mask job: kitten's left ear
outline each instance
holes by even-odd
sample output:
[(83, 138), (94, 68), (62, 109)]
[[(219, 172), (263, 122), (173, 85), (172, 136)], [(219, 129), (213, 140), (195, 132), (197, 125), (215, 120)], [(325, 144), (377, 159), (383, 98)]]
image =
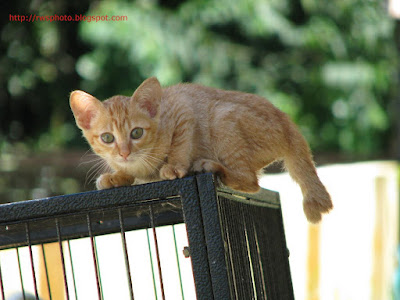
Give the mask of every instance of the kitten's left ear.
[(93, 121), (103, 109), (102, 103), (93, 96), (85, 92), (78, 90), (76, 90), (71, 93), (70, 98), (70, 105), (72, 110), (75, 117), (76, 122), (79, 128), (86, 130), (90, 129)]
[(137, 89), (134, 93), (131, 98), (133, 102), (139, 105), (139, 108), (147, 112), (152, 119), (158, 114), (159, 110), (159, 105), (161, 100), (162, 94), (162, 89), (160, 84), (156, 77), (152, 77), (145, 80)]

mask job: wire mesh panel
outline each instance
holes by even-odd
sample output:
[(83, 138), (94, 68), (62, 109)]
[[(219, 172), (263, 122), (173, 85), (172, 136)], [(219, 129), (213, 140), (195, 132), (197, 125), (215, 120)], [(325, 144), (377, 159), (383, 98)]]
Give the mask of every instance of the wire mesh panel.
[(233, 194), (229, 190), (217, 189), (214, 176), (207, 174), (178, 180), (22, 202), (0, 206), (0, 299), (178, 299), (292, 299), (292, 293), (286, 247), (283, 231), (279, 201), (268, 203)]
[(292, 286), (288, 260), (288, 253), (285, 240), (279, 203), (273, 198), (268, 201), (264, 197), (263, 201), (252, 200), (220, 191), (218, 195), (218, 205), (221, 216), (222, 231), (227, 259), (227, 268), (231, 291), (236, 299), (246, 299), (251, 295), (253, 299), (292, 299)]
[(193, 278), (190, 260), (184, 257), (183, 250), (188, 244), (180, 200), (167, 200), (150, 204), (103, 209), (87, 212), (10, 224), (2, 228), (1, 237), (2, 244), (7, 240), (12, 243), (12, 248), (8, 245), (1, 246), (4, 250), (0, 252), (0, 267), (2, 275), (0, 281), (2, 299), (25, 299), (30, 297), (44, 299), (183, 299), (194, 296)]
[(214, 299), (247, 299), (290, 300), (294, 298), (288, 258), (289, 254), (286, 244), (280, 202), (278, 193), (262, 189), (256, 194), (247, 194), (220, 187), (214, 192), (208, 188), (211, 184), (212, 178), (204, 176), (197, 179), (204, 223), (204, 232), (208, 245), (208, 257), (210, 262), (224, 261), (224, 268), (216, 264), (210, 264), (210, 271), (214, 289)]

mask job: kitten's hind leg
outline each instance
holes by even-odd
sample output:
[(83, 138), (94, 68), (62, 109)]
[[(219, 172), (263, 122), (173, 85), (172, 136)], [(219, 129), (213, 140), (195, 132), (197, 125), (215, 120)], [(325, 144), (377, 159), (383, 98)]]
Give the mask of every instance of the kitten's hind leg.
[(212, 173), (221, 175), (221, 174), (225, 173), (225, 167), (221, 164), (212, 160), (208, 159), (200, 159), (196, 161), (195, 161), (192, 168), (194, 172), (210, 172)]
[(193, 171), (198, 172), (211, 172), (218, 175), (221, 180), (223, 184), (235, 190), (244, 192), (253, 193), (259, 191), (260, 187), (258, 183), (258, 179), (256, 174), (243, 168), (239, 170), (231, 170), (224, 166), (220, 163), (209, 159), (200, 159), (193, 164)]

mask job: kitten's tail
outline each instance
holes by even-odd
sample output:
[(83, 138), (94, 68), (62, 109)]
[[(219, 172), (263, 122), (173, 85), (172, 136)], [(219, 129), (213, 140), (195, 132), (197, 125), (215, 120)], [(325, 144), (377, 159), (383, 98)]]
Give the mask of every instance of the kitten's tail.
[(318, 177), (314, 164), (309, 146), (304, 138), (297, 130), (293, 129), (290, 133), (290, 137), (292, 148), (284, 158), (285, 166), (291, 176), (300, 186), (304, 198), (303, 201), (303, 206), (304, 212), (308, 220), (312, 223), (318, 223), (322, 217), (322, 213), (328, 213), (333, 207), (332, 201), (330, 196), (326, 189)]

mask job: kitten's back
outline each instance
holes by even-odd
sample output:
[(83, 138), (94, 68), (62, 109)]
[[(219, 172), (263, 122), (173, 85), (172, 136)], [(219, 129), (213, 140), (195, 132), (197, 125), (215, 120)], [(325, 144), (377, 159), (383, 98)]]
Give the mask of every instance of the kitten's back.
[(195, 84), (178, 84), (164, 90), (164, 96), (167, 101), (183, 103), (193, 115), (197, 125), (197, 131), (193, 142), (198, 150), (195, 157), (206, 158), (221, 165), (213, 167), (219, 171), (223, 170), (226, 184), (243, 191), (252, 192), (258, 189), (256, 175), (258, 171), (276, 160), (285, 160), (285, 165), (293, 179), (300, 185), (304, 196), (303, 204), (305, 213), (309, 221), (315, 223), (321, 221), (321, 213), (325, 213), (332, 209), (333, 205), (329, 194), (318, 177), (308, 144), (295, 125), (286, 114), (282, 112), (266, 99), (256, 95), (235, 91), (227, 91)]

